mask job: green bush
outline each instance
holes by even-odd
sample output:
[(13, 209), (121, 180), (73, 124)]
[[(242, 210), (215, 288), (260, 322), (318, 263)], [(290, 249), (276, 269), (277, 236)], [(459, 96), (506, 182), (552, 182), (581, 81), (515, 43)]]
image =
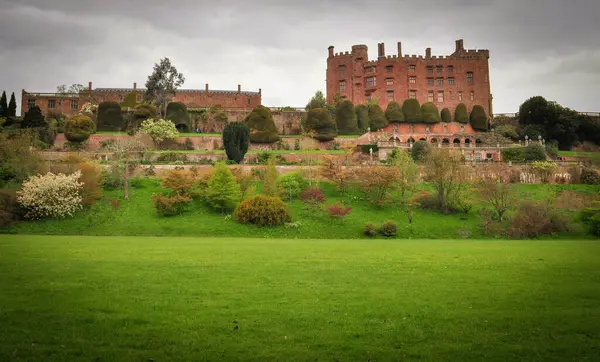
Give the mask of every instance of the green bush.
[(401, 107), (397, 102), (393, 101), (388, 104), (388, 105), (385, 112), (385, 115), (389, 123), (401, 123), (405, 121), (404, 114)]
[(508, 148), (502, 150), (502, 155), (504, 162), (515, 162), (520, 163), (525, 161), (524, 148)]
[(331, 118), (331, 116), (328, 110), (324, 108), (316, 108), (310, 110), (307, 115), (306, 124), (306, 130), (314, 133), (314, 138), (320, 141), (329, 141), (334, 139), (337, 135), (337, 130), (336, 125)]
[(548, 153), (552, 158), (553, 159), (557, 159), (559, 155), (559, 151), (557, 147), (555, 145), (548, 143), (545, 147), (546, 153)]
[(172, 216), (179, 215), (187, 211), (189, 205), (192, 200), (189, 196), (185, 195), (177, 195), (177, 194), (169, 196), (160, 194), (157, 194), (152, 197), (153, 204), (159, 216)]
[(229, 209), (233, 209), (235, 205), (241, 198), (241, 191), (240, 186), (237, 182), (230, 169), (223, 163), (220, 162), (215, 165), (213, 174), (207, 183), (207, 186), (205, 192), (205, 197), (208, 204), (215, 209), (219, 209), (222, 212)]
[(465, 124), (469, 122), (469, 116), (467, 108), (465, 104), (464, 103), (460, 103), (455, 110), (455, 115), (454, 120), (457, 122)]
[(133, 91), (126, 95), (124, 99), (121, 103), (121, 107), (126, 108), (132, 108), (136, 107), (137, 103), (137, 96), (138, 92), (137, 91)]
[(538, 144), (532, 144), (524, 148), (524, 160), (527, 162), (540, 161), (544, 161), (546, 160), (546, 156), (545, 149), (542, 145)]
[(375, 104), (371, 104), (369, 107), (369, 113), (370, 125), (371, 131), (375, 131), (383, 128), (387, 126), (388, 122), (386, 118), (384, 113), (379, 105)]
[(179, 161), (184, 162), (188, 161), (187, 155), (183, 153), (171, 152), (160, 153), (156, 160), (158, 162), (174, 162)]
[(365, 104), (360, 104), (355, 107), (355, 111), (357, 116), (358, 129), (359, 128), (361, 132), (365, 132), (370, 126), (369, 111), (368, 106)]
[(428, 150), (429, 145), (428, 145), (426, 141), (418, 141), (413, 144), (411, 151), (411, 155), (412, 159), (416, 162), (421, 162), (423, 161)]
[(503, 124), (496, 127), (495, 128), (495, 133), (497, 133), (505, 137), (513, 140), (517, 140), (519, 137), (515, 127), (511, 125), (507, 124)]
[(19, 221), (20, 215), (19, 206), (17, 200), (16, 191), (8, 189), (0, 189), (0, 228), (8, 227)]
[(248, 149), (250, 138), (250, 130), (246, 124), (241, 122), (234, 122), (226, 125), (223, 131), (223, 143), (228, 159), (233, 161), (236, 163), (240, 163), (243, 159)]
[(420, 116), (421, 122), (429, 124), (439, 123), (441, 121), (440, 114), (437, 107), (434, 103), (430, 102), (425, 102), (421, 107), (420, 112)]
[(441, 121), (447, 123), (448, 123), (452, 122), (452, 118), (450, 110), (448, 108), (444, 108), (441, 112)]
[(481, 131), (487, 131), (488, 127), (487, 116), (483, 107), (479, 105), (475, 105), (472, 110), (470, 116), (470, 123), (473, 129)]
[(580, 213), (579, 218), (584, 224), (588, 226), (589, 232), (593, 235), (600, 237), (600, 203), (596, 201), (591, 207), (583, 209)]
[(302, 191), (306, 185), (306, 182), (304, 178), (300, 173), (296, 172), (292, 172), (279, 176), (276, 181), (277, 188), (281, 197), (285, 199), (291, 200), (299, 196)]
[(246, 118), (245, 121), (250, 130), (250, 141), (256, 143), (271, 143), (279, 141), (279, 135), (270, 110), (266, 107), (261, 105), (256, 107)]
[(263, 227), (268, 226), (277, 226), (291, 222), (291, 217), (288, 208), (280, 198), (261, 195), (257, 195), (241, 202), (235, 210), (233, 216), (236, 221), (243, 224), (250, 223)]
[(350, 100), (345, 100), (336, 105), (336, 120), (337, 128), (340, 134), (345, 135), (358, 134), (358, 129), (357, 116), (355, 111), (354, 106)]
[(103, 102), (98, 105), (97, 126), (97, 131), (121, 131), (124, 127), (124, 125), (121, 107), (118, 102)]
[(581, 172), (581, 174), (580, 179), (582, 184), (593, 185), (600, 185), (600, 175), (595, 171), (591, 169), (587, 168), (583, 168)]
[(363, 231), (364, 235), (371, 237), (375, 237), (378, 233), (378, 226), (373, 223), (368, 223), (364, 225)]
[(95, 124), (91, 118), (87, 116), (79, 114), (80, 115), (75, 115), (68, 120), (65, 126), (64, 134), (66, 138), (69, 142), (81, 143), (87, 140), (91, 134), (95, 132)]
[(172, 121), (176, 126), (179, 132), (189, 132), (191, 128), (191, 124), (189, 115), (187, 111), (187, 107), (184, 103), (180, 102), (171, 102), (167, 105), (166, 114), (166, 118)]
[(141, 104), (136, 106), (132, 116), (127, 118), (125, 130), (131, 135), (135, 134), (141, 125), (143, 121), (149, 119), (153, 119), (157, 117), (157, 112), (156, 107), (146, 104)]
[(527, 136), (529, 140), (538, 140), (540, 135), (541, 136), (543, 137), (544, 131), (544, 127), (541, 125), (533, 124), (529, 124), (531, 125), (525, 125), (527, 126), (521, 128), (520, 133), (523, 139), (526, 135)]
[(569, 220), (550, 205), (540, 202), (527, 201), (522, 203), (517, 211), (516, 215), (512, 218), (508, 233), (512, 238), (535, 238), (544, 235), (548, 235), (560, 232), (568, 231), (571, 227)]
[(403, 104), (402, 109), (404, 116), (405, 121), (409, 123), (417, 123), (421, 122), (420, 115), (421, 106), (418, 100), (410, 98), (410, 99), (405, 100)]
[(385, 237), (393, 237), (397, 235), (397, 231), (398, 231), (396, 222), (391, 220), (389, 220), (384, 222), (378, 230), (379, 234)]

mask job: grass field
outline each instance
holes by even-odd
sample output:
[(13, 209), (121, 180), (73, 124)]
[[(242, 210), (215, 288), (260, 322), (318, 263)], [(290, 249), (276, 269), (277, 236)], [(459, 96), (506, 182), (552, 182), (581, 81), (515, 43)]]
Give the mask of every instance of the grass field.
[(600, 344), (600, 243), (596, 241), (563, 241), (351, 240), (278, 240), (230, 238), (181, 238), (30, 236), (2, 235), (0, 247), (0, 361), (202, 361), (206, 360), (295, 361), (382, 361), (403, 360), (440, 361), (597, 361)]
[[(300, 155), (309, 154), (343, 154), (346, 152), (343, 150), (338, 150), (316, 149), (310, 149), (306, 150), (248, 150), (247, 154), (258, 154), (262, 153), (275, 154), (296, 154)], [(169, 153), (173, 152), (178, 153), (194, 153), (225, 154), (225, 150), (155, 150), (154, 153)]]

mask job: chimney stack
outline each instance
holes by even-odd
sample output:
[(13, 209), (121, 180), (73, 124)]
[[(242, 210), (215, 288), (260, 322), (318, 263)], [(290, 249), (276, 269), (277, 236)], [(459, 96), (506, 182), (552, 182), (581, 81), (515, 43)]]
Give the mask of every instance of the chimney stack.
[(385, 57), (384, 43), (379, 43), (378, 46), (378, 58)]
[(263, 89), (259, 88), (259, 95), (262, 95), (262, 90)]
[(205, 92), (208, 92), (209, 90), (209, 85), (207, 82), (205, 85)]
[(329, 57), (333, 57), (334, 55), (334, 46), (330, 46), (328, 47)]
[(398, 51), (398, 56), (399, 58), (402, 57), (402, 43), (400, 42), (397, 43)]
[(431, 58), (431, 48), (426, 48), (426, 58)]
[(238, 84), (238, 94), (241, 93), (241, 86), (242, 85)]
[(463, 39), (458, 39), (460, 40), (456, 40), (456, 50), (457, 52), (460, 51), (464, 50)]
[(137, 89), (137, 84), (135, 81), (133, 84), (133, 90), (136, 91)]
[(91, 91), (92, 91), (92, 84), (91, 80), (88, 84), (88, 90)]

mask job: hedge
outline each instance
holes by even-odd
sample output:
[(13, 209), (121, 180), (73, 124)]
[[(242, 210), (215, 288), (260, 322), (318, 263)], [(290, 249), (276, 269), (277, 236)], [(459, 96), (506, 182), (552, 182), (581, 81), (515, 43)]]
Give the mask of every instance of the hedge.
[(437, 107), (434, 103), (430, 102), (425, 102), (421, 107), (420, 112), (420, 116), (421, 122), (429, 124), (439, 123), (441, 120), (439, 111)]
[(420, 103), (415, 99), (410, 98), (404, 101), (402, 109), (404, 116), (405, 121), (411, 123), (417, 123), (421, 122), (420, 117), (420, 108), (421, 110)]
[(245, 122), (250, 129), (250, 141), (256, 143), (270, 143), (277, 142), (280, 138), (271, 113), (267, 107), (260, 105), (255, 108), (245, 119)]
[(124, 127), (123, 117), (122, 115), (121, 106), (116, 102), (101, 102), (98, 108), (97, 125), (97, 131), (121, 131)]
[(393, 101), (388, 104), (388, 105), (385, 112), (385, 115), (389, 123), (400, 123), (405, 121), (404, 114), (401, 107), (397, 102)]
[(331, 118), (331, 116), (328, 110), (324, 108), (316, 108), (310, 110), (307, 115), (306, 122), (306, 127), (307, 131), (311, 131), (315, 133), (314, 138), (320, 141), (329, 141), (334, 139), (337, 135), (337, 129), (336, 125)]

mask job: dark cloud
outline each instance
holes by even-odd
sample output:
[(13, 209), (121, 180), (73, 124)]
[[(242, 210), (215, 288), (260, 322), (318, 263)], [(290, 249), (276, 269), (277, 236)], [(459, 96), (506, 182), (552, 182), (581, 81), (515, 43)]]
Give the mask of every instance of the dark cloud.
[(316, 89), (324, 89), (327, 47), (334, 44), (336, 51), (348, 51), (353, 44), (367, 44), (374, 58), (377, 42), (385, 42), (388, 54), (395, 52), (397, 41), (402, 41), (405, 54), (423, 54), (426, 47), (431, 47), (434, 54), (444, 55), (453, 52), (455, 39), (464, 38), (466, 48), (490, 48), (491, 81), (496, 112), (514, 112), (525, 98), (539, 94), (576, 109), (595, 110), (600, 73), (596, 65), (600, 59), (600, 26), (596, 18), (600, 11), (600, 1), (596, 0), (438, 0), (405, 1), (391, 0), (368, 2), (353, 0), (290, 1), (272, 0), (253, 1), (235, 0), (208, 1), (188, 0), (109, 0), (99, 1), (77, 0), (0, 0), (0, 68), (3, 72), (0, 87), (19, 93), (21, 88), (33, 91), (53, 91), (57, 84), (94, 82), (94, 86), (128, 86), (135, 82), (143, 84), (154, 63), (167, 55), (187, 77), (186, 88), (201, 87), (208, 82), (211, 88), (234, 89), (240, 83), (247, 91), (263, 88), (263, 104), (302, 106)]

